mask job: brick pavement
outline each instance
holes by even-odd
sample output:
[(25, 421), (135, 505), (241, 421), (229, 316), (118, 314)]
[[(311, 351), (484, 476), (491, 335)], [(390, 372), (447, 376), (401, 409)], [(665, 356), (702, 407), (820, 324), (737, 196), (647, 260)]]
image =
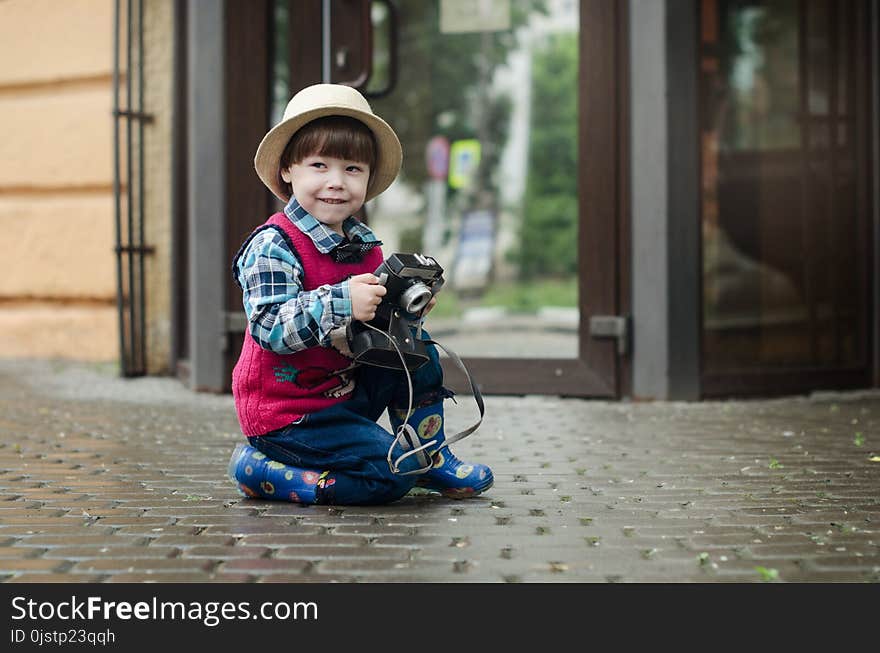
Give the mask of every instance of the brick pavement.
[[(230, 397), (191, 393), (174, 379), (120, 379), (107, 367), (37, 361), (0, 361), (0, 577), (6, 582), (210, 582), (535, 582), (562, 583), (877, 582), (880, 578), (880, 461), (880, 392), (827, 393), (783, 400), (687, 403), (611, 403), (549, 397), (486, 397), (487, 413), (482, 429), (455, 448), (459, 454), (491, 464), (497, 485), (480, 498), (459, 502), (421, 493), (384, 507), (311, 507), (242, 499), (224, 476), (229, 453), (240, 438)], [(472, 402), (464, 399), (447, 414), (452, 427), (468, 425), (475, 415)]]

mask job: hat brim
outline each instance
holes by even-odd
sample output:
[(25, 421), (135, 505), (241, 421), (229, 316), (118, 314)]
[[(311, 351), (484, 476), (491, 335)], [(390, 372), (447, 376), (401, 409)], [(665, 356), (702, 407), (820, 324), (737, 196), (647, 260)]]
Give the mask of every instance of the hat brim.
[(280, 199), (285, 202), (289, 201), (290, 196), (282, 185), (279, 173), (281, 156), (294, 133), (308, 123), (318, 118), (329, 116), (346, 116), (354, 118), (365, 124), (373, 133), (377, 148), (376, 161), (367, 190), (365, 201), (370, 200), (388, 188), (400, 172), (402, 161), (402, 147), (396, 134), (386, 122), (377, 116), (348, 106), (331, 106), (319, 107), (299, 114), (278, 124), (267, 133), (257, 148), (254, 160), (256, 172), (265, 185)]

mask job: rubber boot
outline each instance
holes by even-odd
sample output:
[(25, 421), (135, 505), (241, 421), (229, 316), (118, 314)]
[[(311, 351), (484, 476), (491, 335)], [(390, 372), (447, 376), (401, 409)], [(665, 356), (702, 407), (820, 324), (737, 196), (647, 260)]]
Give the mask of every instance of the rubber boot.
[[(430, 449), (433, 463), (430, 469), (418, 478), (416, 485), (439, 492), (449, 498), (461, 499), (478, 495), (493, 486), (494, 478), (491, 469), (483, 464), (463, 462), (453, 454), (445, 444), (443, 402), (415, 408), (407, 421), (423, 443), (433, 440), (437, 441), (436, 445)], [(406, 410), (390, 409), (389, 414), (392, 427), (396, 431), (406, 416)]]
[(240, 442), (235, 447), (228, 466), (228, 476), (236, 485), (241, 494), (246, 497), (295, 502), (303, 504), (322, 503), (326, 489), (334, 483), (334, 479), (328, 477), (328, 473), (301, 469), (271, 459), (255, 448)]

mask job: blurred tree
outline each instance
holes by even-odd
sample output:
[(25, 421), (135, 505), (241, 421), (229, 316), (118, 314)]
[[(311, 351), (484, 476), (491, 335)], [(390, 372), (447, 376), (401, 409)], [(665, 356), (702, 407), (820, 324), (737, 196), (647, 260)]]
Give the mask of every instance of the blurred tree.
[(544, 45), (535, 49), (532, 65), (532, 98), (528, 170), (519, 248), (513, 257), (519, 265), (521, 278), (528, 279), (541, 275), (563, 277), (576, 275), (577, 266), (578, 205), (577, 176), (578, 163), (577, 96), (570, 82), (578, 78), (578, 52), (577, 33), (549, 34)]
[(397, 89), (387, 97), (371, 100), (372, 108), (393, 126), (402, 142), (404, 153), (403, 179), (419, 190), (426, 180), (425, 148), (431, 136), (442, 135), (451, 141), (478, 137), (483, 146), (480, 170), (476, 187), (496, 195), (500, 181), (494, 176), (507, 138), (511, 105), (508, 97), (491, 95), (489, 87), (494, 70), (505, 63), (509, 52), (517, 46), (516, 31), (536, 12), (546, 14), (545, 0), (511, 0), (510, 30), (440, 34), (440, 3), (421, 0), (400, 0), (396, 3), (399, 25)]

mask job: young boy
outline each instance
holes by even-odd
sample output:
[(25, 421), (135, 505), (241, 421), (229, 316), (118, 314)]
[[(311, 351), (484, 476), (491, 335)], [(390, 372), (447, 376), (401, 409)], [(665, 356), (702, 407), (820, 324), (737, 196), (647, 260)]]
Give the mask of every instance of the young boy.
[[(249, 444), (238, 444), (229, 463), (229, 475), (245, 495), (310, 504), (377, 504), (397, 500), (417, 484), (456, 499), (476, 495), (493, 485), (492, 471), (485, 465), (462, 463), (444, 444), (442, 400), (452, 395), (442, 385), (442, 369), (434, 346), (428, 345), (430, 361), (412, 373), (412, 396), (403, 371), (353, 365), (345, 330), (352, 320), (371, 321), (386, 290), (372, 273), (384, 261), (379, 242), (368, 227), (351, 216), (394, 181), (402, 163), (402, 149), (394, 130), (373, 112), (359, 91), (343, 85), (319, 84), (300, 91), (290, 101), (279, 124), (268, 132), (256, 151), (255, 167), (260, 178), (287, 206), (250, 235), (233, 260), (233, 274), (242, 291), (249, 327), (233, 377), (233, 393), (239, 422)], [(387, 460), (395, 437), (375, 422), (387, 408), (394, 429), (405, 419), (423, 443), (435, 441), (427, 451), (431, 458), (410, 455), (400, 461), (396, 474)], [(410, 440), (410, 449), (421, 445)], [(411, 397), (413, 409), (407, 417)]]

